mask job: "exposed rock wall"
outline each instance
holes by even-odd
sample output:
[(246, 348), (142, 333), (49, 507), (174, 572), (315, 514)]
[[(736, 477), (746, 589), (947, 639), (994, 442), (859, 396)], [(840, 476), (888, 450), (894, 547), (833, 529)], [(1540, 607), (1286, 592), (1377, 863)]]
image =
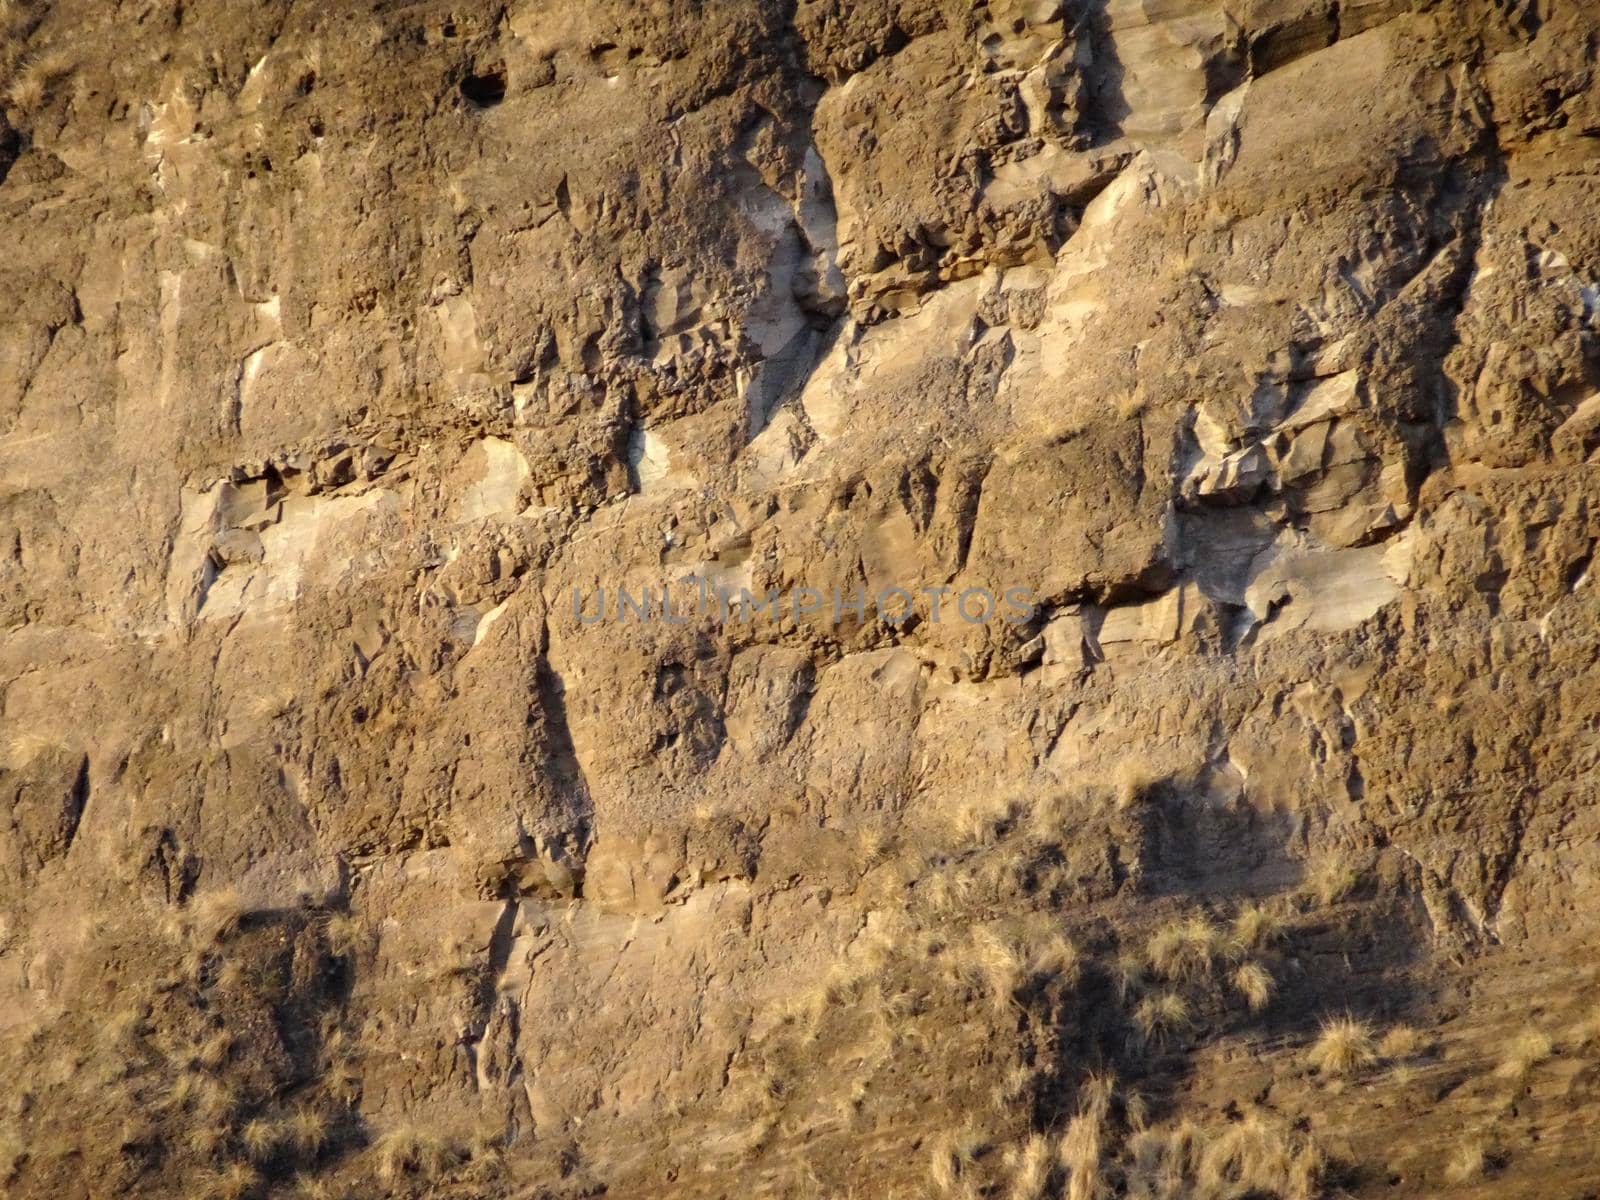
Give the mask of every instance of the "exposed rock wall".
[[(18, 1082), (1, 1112), (0, 1171), (16, 1196), (258, 1194), (312, 1184), (355, 1195), (871, 1196), (1586, 1195), (1599, 1183), (1593, 898), (1600, 883), (1594, 552), (1600, 533), (1600, 83), (1593, 75), (1600, 16), (1576, 0), (799, 0), (261, 3), (0, 2), (0, 912), (0, 1055)], [(1318, 1022), (1343, 1013), (1404, 1036), (1331, 1057)], [(964, 620), (958, 596), (1026, 592), (1027, 619)], [(872, 598), (894, 587), (915, 592), (911, 620), (881, 620)], [(619, 589), (656, 598), (649, 619), (618, 618)]]

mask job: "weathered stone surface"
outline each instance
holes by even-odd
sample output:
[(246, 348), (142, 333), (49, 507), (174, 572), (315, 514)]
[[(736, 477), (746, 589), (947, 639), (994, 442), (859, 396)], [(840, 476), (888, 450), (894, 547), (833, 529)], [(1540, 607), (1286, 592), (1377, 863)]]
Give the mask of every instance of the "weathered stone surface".
[[(0, 16), (0, 1061), (18, 1082), (0, 1108), (0, 1191), (19, 1196), (265, 1195), (318, 1185), (348, 1196), (1561, 1196), (1593, 1190), (1600, 1028), (1592, 1003), (1600, 878), (1594, 554), (1600, 531), (1599, 17), (1576, 0), (872, 0), (340, 4), (6, 0)], [(1419, 1034), (1331, 1060), (1318, 1026), (1342, 1014)], [(909, 591), (910, 619), (882, 620), (878, 597)]]

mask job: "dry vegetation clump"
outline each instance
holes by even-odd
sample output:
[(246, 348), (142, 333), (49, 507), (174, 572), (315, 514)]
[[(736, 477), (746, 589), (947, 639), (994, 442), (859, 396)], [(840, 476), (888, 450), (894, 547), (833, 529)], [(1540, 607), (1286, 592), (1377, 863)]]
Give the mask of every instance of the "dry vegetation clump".
[(1422, 1049), (1424, 1042), (1424, 1035), (1413, 1026), (1402, 1024), (1391, 1027), (1384, 1035), (1377, 1046), (1379, 1055), (1386, 1059), (1395, 1060), (1407, 1058), (1415, 1054)]
[(988, 845), (1010, 824), (1016, 819), (1020, 806), (1014, 799), (991, 796), (970, 799), (958, 810), (956, 824), (958, 832), (969, 845)]
[(1009, 1181), (1006, 1197), (1010, 1200), (1042, 1200), (1049, 1185), (1055, 1149), (1050, 1140), (1043, 1135), (1033, 1134), (1025, 1141), (1022, 1147), (1009, 1155), (1007, 1162)]
[(227, 885), (199, 895), (190, 902), (189, 913), (195, 930), (203, 941), (211, 943), (225, 940), (237, 931), (249, 910), (238, 888)]
[(328, 916), (323, 928), (324, 939), (330, 953), (337, 957), (349, 957), (363, 948), (366, 943), (365, 933), (356, 919), (348, 914), (335, 913)]
[(1514, 1080), (1521, 1079), (1533, 1066), (1550, 1058), (1554, 1051), (1554, 1044), (1547, 1034), (1535, 1027), (1529, 1025), (1517, 1033), (1506, 1046), (1496, 1073), (1499, 1077)]
[(5, 92), (5, 97), (11, 106), (24, 113), (35, 111), (42, 105), (56, 82), (69, 71), (71, 59), (63, 50), (52, 50), (35, 56), (25, 57), (15, 65)]
[(1260, 1113), (1252, 1113), (1217, 1130), (1204, 1129), (1187, 1120), (1139, 1132), (1130, 1137), (1125, 1150), (1127, 1193), (1131, 1200), (1233, 1200), (1247, 1196), (1271, 1196), (1286, 1200), (1312, 1200), (1320, 1193), (1327, 1160), (1311, 1141)]
[(11, 1181), (27, 1157), (28, 1153), (27, 1146), (16, 1130), (8, 1125), (0, 1129), (0, 1183), (6, 1183)]
[(992, 1004), (998, 1009), (1005, 1009), (1014, 1003), (1017, 990), (1025, 980), (1023, 959), (1015, 942), (989, 927), (981, 927), (973, 930), (967, 948), (967, 964), (988, 990)]
[(1278, 918), (1263, 906), (1249, 903), (1237, 912), (1232, 922), (1230, 933), (1230, 940), (1235, 956), (1266, 949), (1280, 940), (1282, 936), (1282, 928)]
[(264, 1182), (261, 1175), (252, 1167), (243, 1162), (233, 1162), (208, 1176), (203, 1194), (211, 1195), (223, 1200), (244, 1200), (248, 1197), (259, 1195)]
[(1472, 1134), (1457, 1145), (1446, 1167), (1445, 1174), (1448, 1181), (1455, 1184), (1466, 1184), (1482, 1179), (1488, 1172), (1491, 1160), (1489, 1148), (1481, 1137)]
[(330, 1125), (327, 1119), (313, 1109), (302, 1107), (290, 1115), (286, 1122), (287, 1137), (299, 1152), (308, 1158), (315, 1159), (329, 1142)]
[(1252, 1013), (1260, 1012), (1269, 1004), (1274, 990), (1274, 983), (1271, 973), (1259, 963), (1247, 962), (1239, 966), (1233, 973), (1230, 980), (1234, 989), (1243, 997)]
[(1145, 1041), (1157, 1045), (1164, 1045), (1171, 1036), (1189, 1027), (1192, 1018), (1190, 1004), (1181, 994), (1174, 992), (1163, 992), (1144, 997), (1134, 1011), (1134, 1022)]
[(1117, 767), (1114, 778), (1117, 808), (1126, 810), (1146, 801), (1160, 780), (1159, 774), (1144, 761), (1129, 759), (1121, 762)]
[(1068, 938), (1062, 935), (1056, 935), (1029, 953), (1027, 964), (1027, 974), (1034, 979), (1074, 982), (1079, 978), (1082, 968), (1082, 958), (1076, 945)]
[(930, 1178), (940, 1195), (956, 1195), (967, 1184), (977, 1157), (987, 1146), (986, 1139), (972, 1129), (947, 1134), (934, 1141), (930, 1163)]
[(1377, 1057), (1371, 1028), (1365, 1021), (1347, 1015), (1340, 1017), (1324, 1018), (1320, 1032), (1309, 1053), (1310, 1063), (1322, 1074), (1333, 1077), (1346, 1076), (1374, 1062)]
[(1146, 957), (1151, 973), (1168, 980), (1195, 980), (1211, 973), (1214, 959), (1222, 948), (1217, 930), (1202, 914), (1196, 914), (1162, 927), (1151, 936), (1147, 944)]
[(1332, 851), (1319, 855), (1307, 864), (1302, 886), (1320, 907), (1326, 907), (1347, 897), (1357, 889), (1361, 880), (1361, 871), (1345, 856)]
[(408, 1178), (426, 1182), (437, 1178), (461, 1160), (460, 1152), (438, 1136), (414, 1126), (396, 1127), (381, 1138), (374, 1147), (377, 1159), (377, 1172), (380, 1180), (392, 1185)]
[(254, 1118), (246, 1123), (240, 1131), (239, 1137), (247, 1155), (253, 1162), (264, 1163), (271, 1160), (284, 1142), (284, 1131), (274, 1122), (264, 1118)]

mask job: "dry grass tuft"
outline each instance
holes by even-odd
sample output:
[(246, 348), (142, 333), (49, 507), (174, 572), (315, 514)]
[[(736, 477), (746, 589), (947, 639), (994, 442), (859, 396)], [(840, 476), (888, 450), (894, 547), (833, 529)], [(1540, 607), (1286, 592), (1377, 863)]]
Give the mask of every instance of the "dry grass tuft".
[(1329, 851), (1318, 856), (1307, 864), (1302, 886), (1323, 908), (1343, 899), (1353, 893), (1360, 884), (1361, 873), (1347, 857)]
[(225, 940), (238, 930), (240, 924), (249, 911), (238, 889), (230, 885), (211, 891), (197, 897), (191, 902), (190, 911), (196, 930), (206, 942), (215, 942)]
[(1144, 955), (1134, 950), (1129, 949), (1120, 951), (1111, 962), (1111, 973), (1118, 992), (1119, 999), (1125, 1001), (1130, 993), (1139, 990), (1146, 982), (1146, 965)]
[(1029, 955), (1028, 974), (1034, 978), (1058, 980), (1069, 983), (1077, 979), (1081, 970), (1081, 955), (1075, 944), (1065, 936), (1057, 935)]
[(1058, 1160), (1066, 1175), (1065, 1200), (1093, 1200), (1102, 1193), (1102, 1165), (1105, 1137), (1105, 1108), (1109, 1106), (1110, 1092), (1105, 1092), (1102, 1100), (1103, 1083), (1110, 1077), (1098, 1078), (1094, 1095), (1087, 1097), (1087, 1103), (1069, 1123), (1058, 1150)]
[(957, 1134), (946, 1134), (935, 1141), (931, 1154), (930, 1177), (936, 1189), (943, 1194), (956, 1195), (966, 1181), (978, 1154), (985, 1146), (984, 1138), (969, 1129)]
[(1422, 1033), (1410, 1025), (1400, 1024), (1389, 1029), (1378, 1044), (1378, 1054), (1387, 1059), (1402, 1059), (1417, 1053), (1422, 1047), (1425, 1038)]
[(1244, 997), (1251, 1013), (1257, 1013), (1264, 1009), (1270, 1001), (1274, 990), (1274, 981), (1269, 971), (1259, 963), (1249, 962), (1241, 965), (1233, 972), (1231, 980), (1233, 987)]
[(1529, 1025), (1519, 1032), (1508, 1044), (1496, 1072), (1499, 1077), (1515, 1080), (1522, 1078), (1533, 1066), (1550, 1058), (1554, 1051), (1552, 1040), (1543, 1031)]
[(1041, 1135), (1035, 1134), (1028, 1138), (1020, 1150), (1008, 1156), (1009, 1187), (1006, 1194), (1009, 1200), (1043, 1200), (1049, 1182), (1054, 1151), (1049, 1139)]
[(1148, 764), (1137, 760), (1123, 760), (1116, 769), (1114, 780), (1118, 808), (1125, 810), (1143, 802), (1149, 798), (1160, 777)]
[(409, 1177), (425, 1181), (435, 1179), (459, 1160), (459, 1154), (439, 1137), (414, 1127), (406, 1126), (394, 1129), (380, 1139), (376, 1145), (378, 1178), (391, 1185)]
[(337, 957), (348, 957), (359, 951), (366, 943), (365, 934), (357, 920), (349, 914), (334, 914), (328, 919), (324, 928), (325, 940), (330, 952)]
[(235, 1162), (210, 1176), (210, 1194), (222, 1200), (244, 1200), (248, 1197), (260, 1194), (263, 1181), (259, 1173), (246, 1163)]
[(199, 1065), (211, 1071), (219, 1070), (227, 1061), (233, 1049), (234, 1039), (226, 1030), (219, 1030), (210, 1036), (197, 1051), (195, 1058)]
[(329, 1142), (329, 1121), (313, 1109), (303, 1107), (298, 1109), (288, 1118), (287, 1127), (289, 1138), (297, 1149), (311, 1158), (315, 1158)]
[(1152, 973), (1169, 980), (1190, 980), (1205, 976), (1211, 971), (1214, 957), (1220, 948), (1217, 931), (1203, 915), (1196, 914), (1181, 921), (1171, 923), (1156, 931), (1147, 942), (1146, 957)]
[(250, 1159), (257, 1163), (267, 1162), (274, 1156), (284, 1141), (284, 1131), (274, 1122), (264, 1118), (255, 1118), (246, 1123), (240, 1131), (240, 1141)]
[(968, 961), (989, 992), (992, 1003), (997, 1010), (1003, 1010), (1013, 1004), (1016, 991), (1024, 981), (1022, 957), (1015, 943), (990, 927), (981, 927), (973, 930), (968, 950)]
[(1278, 918), (1261, 905), (1251, 904), (1240, 909), (1232, 923), (1230, 940), (1238, 953), (1264, 949), (1279, 940), (1283, 934)]
[(1126, 1144), (1128, 1195), (1153, 1200), (1240, 1200), (1244, 1197), (1271, 1196), (1283, 1200), (1311, 1200), (1319, 1196), (1326, 1167), (1324, 1157), (1312, 1142), (1255, 1112), (1216, 1131), (1203, 1130), (1188, 1122), (1136, 1132)]
[(1134, 1021), (1146, 1041), (1161, 1045), (1174, 1034), (1189, 1026), (1191, 1019), (1190, 1006), (1183, 996), (1174, 992), (1165, 992), (1145, 997), (1135, 1009)]
[(1479, 1180), (1487, 1174), (1490, 1161), (1489, 1149), (1481, 1138), (1472, 1136), (1459, 1143), (1446, 1167), (1446, 1176), (1450, 1183), (1465, 1184)]
[(1309, 1056), (1312, 1065), (1325, 1075), (1336, 1077), (1348, 1075), (1363, 1067), (1371, 1064), (1376, 1058), (1372, 1030), (1366, 1022), (1347, 1015), (1323, 1020), (1318, 1038), (1311, 1048)]
[(989, 844), (997, 837), (1001, 829), (1013, 821), (1019, 808), (1014, 800), (990, 796), (970, 799), (957, 813), (957, 830), (968, 843), (979, 845)]
[(196, 1157), (206, 1160), (213, 1158), (223, 1147), (227, 1139), (227, 1130), (221, 1126), (203, 1123), (195, 1123), (188, 1131), (184, 1139), (189, 1149)]

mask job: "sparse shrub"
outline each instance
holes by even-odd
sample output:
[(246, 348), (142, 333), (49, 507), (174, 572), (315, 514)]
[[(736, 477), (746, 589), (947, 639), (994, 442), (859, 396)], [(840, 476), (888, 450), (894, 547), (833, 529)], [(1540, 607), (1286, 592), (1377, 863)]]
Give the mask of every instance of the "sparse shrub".
[(1274, 981), (1269, 971), (1259, 963), (1248, 962), (1239, 966), (1232, 974), (1231, 981), (1234, 988), (1245, 1000), (1252, 1014), (1265, 1008), (1270, 1001), (1274, 988)]
[(1543, 1031), (1529, 1025), (1519, 1032), (1508, 1045), (1496, 1072), (1500, 1077), (1514, 1080), (1519, 1079), (1533, 1066), (1548, 1059), (1552, 1055), (1554, 1048), (1551, 1040)]
[(1310, 1050), (1310, 1061), (1322, 1074), (1335, 1077), (1347, 1075), (1373, 1062), (1376, 1057), (1371, 1028), (1366, 1022), (1347, 1015), (1323, 1020), (1318, 1038)]

